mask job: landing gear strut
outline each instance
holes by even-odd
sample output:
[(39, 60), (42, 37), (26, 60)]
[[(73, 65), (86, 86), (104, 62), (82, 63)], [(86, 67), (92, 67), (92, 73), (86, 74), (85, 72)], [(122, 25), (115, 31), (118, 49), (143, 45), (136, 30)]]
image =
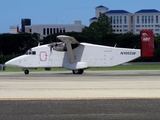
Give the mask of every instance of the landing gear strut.
[(29, 70), (24, 70), (24, 74), (29, 74)]
[(79, 69), (75, 70), (72, 70), (73, 74), (82, 74), (84, 71), (84, 69)]

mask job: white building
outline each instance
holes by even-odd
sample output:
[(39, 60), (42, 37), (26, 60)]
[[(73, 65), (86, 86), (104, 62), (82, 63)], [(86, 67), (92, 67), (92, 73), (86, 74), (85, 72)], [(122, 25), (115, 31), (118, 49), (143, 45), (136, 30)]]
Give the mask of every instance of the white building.
[(100, 15), (101, 14), (106, 13), (109, 9), (106, 7), (101, 5), (101, 6), (96, 7), (95, 10), (95, 15), (97, 16), (90, 19), (90, 25), (93, 21), (94, 22), (98, 21), (98, 19)]
[(138, 34), (139, 33), (141, 29), (152, 29), (154, 33), (154, 34), (159, 35), (160, 33), (160, 12), (158, 10), (152, 9), (144, 9), (139, 11), (138, 11), (133, 14), (134, 22), (134, 28), (135, 28), (133, 32), (136, 34)]
[(81, 22), (82, 21), (75, 21), (74, 24), (55, 24), (47, 25), (48, 24), (41, 25), (35, 25), (25, 26), (25, 32), (30, 33), (36, 33), (40, 34), (40, 39), (42, 39), (47, 36), (53, 34), (59, 33), (74, 32), (82, 32), (82, 31), (85, 26), (86, 25), (82, 25)]
[(95, 8), (96, 13), (95, 16), (97, 16), (90, 19), (90, 23), (95, 22), (97, 21), (100, 14), (105, 13), (111, 20), (112, 27), (114, 31), (114, 33), (122, 33), (131, 32), (135, 34), (139, 34), (141, 29), (149, 29), (153, 30), (154, 34), (159, 35), (160, 35), (160, 11), (153, 9), (143, 9), (138, 11), (133, 14), (125, 10), (110, 10), (104, 6), (103, 7), (102, 5)]
[(110, 18), (112, 26), (114, 33), (121, 33), (132, 32), (133, 30), (131, 28), (131, 22), (132, 24), (131, 20), (134, 18), (132, 18), (132, 14), (127, 11), (123, 10), (111, 10), (107, 12), (106, 11), (106, 15)]
[(10, 26), (9, 30), (11, 34), (15, 34), (19, 33), (19, 26), (17, 25), (15, 26)]

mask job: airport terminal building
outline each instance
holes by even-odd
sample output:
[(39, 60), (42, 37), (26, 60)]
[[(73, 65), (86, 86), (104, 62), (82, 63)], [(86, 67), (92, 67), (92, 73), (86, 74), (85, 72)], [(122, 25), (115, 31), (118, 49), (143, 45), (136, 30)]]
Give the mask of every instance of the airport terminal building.
[(94, 17), (90, 19), (90, 23), (95, 22), (97, 21), (99, 16), (104, 13), (105, 14), (110, 18), (113, 30), (114, 30), (114, 33), (122, 33), (131, 32), (135, 34), (139, 34), (141, 29), (149, 29), (153, 30), (154, 34), (156, 35), (160, 35), (160, 11), (153, 9), (143, 9), (138, 11), (134, 13), (131, 13), (125, 10), (108, 10), (110, 9), (102, 5), (95, 8), (95, 17)]

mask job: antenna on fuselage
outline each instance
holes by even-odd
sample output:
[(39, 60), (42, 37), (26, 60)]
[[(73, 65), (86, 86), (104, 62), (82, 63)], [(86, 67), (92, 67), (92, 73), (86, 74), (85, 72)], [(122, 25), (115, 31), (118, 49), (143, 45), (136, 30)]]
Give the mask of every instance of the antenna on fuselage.
[(38, 41), (38, 46), (42, 45), (40, 44), (42, 43), (43, 45), (43, 42)]
[(114, 46), (115, 48), (117, 46), (117, 42)]

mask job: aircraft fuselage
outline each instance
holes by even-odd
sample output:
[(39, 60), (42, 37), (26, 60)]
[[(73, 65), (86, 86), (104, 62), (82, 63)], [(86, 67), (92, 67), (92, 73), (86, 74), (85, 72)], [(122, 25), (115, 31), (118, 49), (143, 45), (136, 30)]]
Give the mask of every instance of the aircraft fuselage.
[[(77, 63), (83, 63), (81, 70), (82, 69), (89, 67), (109, 67), (118, 65), (135, 59), (139, 57), (140, 57), (140, 49), (130, 49), (124, 48), (112, 47), (97, 45), (85, 43), (79, 43), (81, 44), (77, 47), (73, 49), (74, 62), (72, 63), (70, 63), (67, 51), (57, 51), (49, 48), (48, 45), (44, 45), (35, 47), (30, 49), (27, 53), (23, 55), (18, 57), (11, 60), (6, 63), (7, 66), (17, 67), (24, 68), (46, 68), (59, 67), (63, 67), (71, 70), (78, 69), (80, 68), (76, 68)], [(66, 67), (68, 66), (72, 66), (73, 64), (73, 68), (71, 67)]]

